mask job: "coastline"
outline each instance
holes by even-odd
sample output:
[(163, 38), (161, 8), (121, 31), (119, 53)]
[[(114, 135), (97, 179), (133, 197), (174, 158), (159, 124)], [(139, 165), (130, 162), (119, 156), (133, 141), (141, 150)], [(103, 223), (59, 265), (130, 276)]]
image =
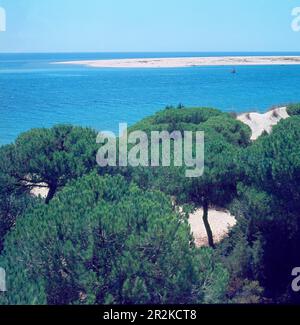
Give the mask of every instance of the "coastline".
[(51, 64), (70, 65), (81, 65), (94, 68), (175, 68), (194, 67), (217, 66), (235, 66), (280, 65), (300, 65), (300, 56), (240, 56), (236, 57), (201, 57), (179, 58), (151, 58), (129, 59), (94, 60), (83, 60), (75, 61), (55, 62)]

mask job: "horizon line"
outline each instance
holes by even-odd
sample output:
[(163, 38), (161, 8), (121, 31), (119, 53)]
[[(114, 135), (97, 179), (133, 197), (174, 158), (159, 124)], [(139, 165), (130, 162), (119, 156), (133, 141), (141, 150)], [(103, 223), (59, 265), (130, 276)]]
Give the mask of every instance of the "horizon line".
[(264, 51), (260, 50), (242, 51), (233, 50), (235, 51), (181, 51), (23, 51), (25, 52), (19, 51), (0, 51), (0, 54), (80, 54), (84, 53), (97, 54), (107, 54), (111, 53), (115, 54), (130, 53), (196, 53), (250, 53), (300, 53), (300, 49), (298, 50), (282, 50)]

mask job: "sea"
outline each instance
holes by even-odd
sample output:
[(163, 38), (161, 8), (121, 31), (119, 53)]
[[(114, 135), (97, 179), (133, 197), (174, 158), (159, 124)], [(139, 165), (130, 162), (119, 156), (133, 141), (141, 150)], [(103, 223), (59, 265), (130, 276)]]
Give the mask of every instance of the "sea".
[[(48, 53), (0, 54), (0, 145), (12, 143), (19, 134), (32, 128), (49, 127), (58, 124), (69, 124), (91, 127), (98, 131), (118, 131), (119, 123), (133, 124), (145, 117), (149, 116), (169, 105), (176, 106), (180, 103), (187, 107), (213, 107), (228, 112), (265, 111), (274, 106), (300, 101), (300, 65), (284, 66), (193, 67), (185, 68), (129, 69), (95, 68), (67, 65), (57, 65), (53, 63), (78, 60), (138, 58), (221, 56), (300, 55), (300, 53), (263, 53), (259, 52), (253, 53), (184, 53)], [(231, 73), (235, 67), (236, 73)]]

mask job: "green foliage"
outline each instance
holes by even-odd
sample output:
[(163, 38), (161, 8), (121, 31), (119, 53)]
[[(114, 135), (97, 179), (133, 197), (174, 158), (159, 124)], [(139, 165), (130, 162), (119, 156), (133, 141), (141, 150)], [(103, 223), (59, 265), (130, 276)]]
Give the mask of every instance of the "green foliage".
[[(0, 303), (13, 304), (123, 304), (164, 303), (227, 303), (299, 302), (299, 297), (291, 292), (291, 270), (299, 264), (300, 228), (300, 116), (293, 116), (278, 123), (270, 135), (266, 134), (250, 145), (251, 130), (229, 114), (207, 108), (185, 108), (181, 105), (176, 108), (170, 107), (134, 125), (129, 131), (142, 130), (148, 134), (152, 131), (205, 131), (205, 168), (203, 177), (192, 179), (186, 177), (186, 167), (167, 167), (147, 168), (97, 169), (101, 173), (121, 174), (125, 177), (100, 177), (94, 173), (81, 178), (95, 167), (96, 135), (92, 130), (66, 126), (33, 130), (20, 136), (15, 144), (0, 148), (0, 247), (5, 237), (5, 244), (0, 264), (8, 270), (8, 291)], [(206, 248), (199, 250), (194, 247), (192, 236), (185, 216), (175, 211), (166, 194), (173, 196), (178, 204), (204, 208), (203, 221), (207, 220), (209, 206), (229, 207), (239, 223), (214, 250)], [(27, 193), (35, 185), (42, 182), (54, 187), (54, 193), (61, 189), (47, 207)], [(300, 105), (289, 105), (289, 115), (300, 115)], [(210, 227), (208, 222), (207, 231), (209, 236)]]
[(117, 304), (222, 302), (228, 282), (228, 273), (219, 263), (215, 262), (211, 250), (198, 250), (194, 247), (188, 224), (185, 217), (175, 212), (170, 199), (160, 192), (154, 191), (143, 191), (133, 184), (129, 185), (122, 177), (100, 177), (93, 173), (70, 184), (57, 194), (49, 205), (40, 205), (17, 221), (16, 226), (6, 238), (5, 249), (0, 260), (0, 265), (7, 270), (8, 293), (2, 298), (2, 304), (95, 304), (112, 303)]
[[(235, 165), (235, 158), (240, 148), (247, 146), (250, 142), (251, 131), (248, 127), (231, 117), (230, 114), (223, 113), (215, 109), (203, 108), (194, 108), (181, 110), (170, 109), (159, 112), (153, 116), (145, 119), (133, 126), (129, 131), (142, 130), (149, 134), (152, 131), (159, 131), (168, 130), (170, 133), (176, 130), (183, 131), (205, 131), (205, 171), (208, 175), (214, 170), (220, 170), (230, 161)], [(151, 187), (158, 188), (172, 195), (177, 195), (182, 192), (182, 186), (187, 180), (185, 176), (185, 168), (175, 167), (171, 164), (171, 167), (155, 168), (136, 168), (132, 170), (130, 168), (126, 170), (127, 176), (132, 178), (145, 188)], [(217, 167), (219, 163), (224, 166)], [(170, 147), (173, 149), (172, 142)], [(189, 198), (185, 198), (189, 201)]]
[[(247, 214), (251, 212), (253, 217), (257, 220), (257, 211), (248, 208), (248, 202), (238, 199), (234, 199), (231, 205), (231, 213), (236, 216), (237, 224), (231, 231), (228, 237), (223, 240), (217, 249), (216, 254), (228, 271), (230, 275), (229, 288), (227, 291), (227, 298), (229, 303), (247, 304), (267, 302), (264, 296), (264, 290), (259, 281), (256, 281), (258, 273), (263, 272), (264, 265), (262, 263), (262, 258), (263, 250), (261, 246), (261, 239), (260, 232)], [(255, 198), (254, 194), (248, 193), (244, 187), (245, 193)], [(241, 186), (238, 190), (241, 191)], [(247, 190), (252, 191), (249, 188)]]
[(232, 283), (230, 289), (228, 293), (230, 303), (239, 304), (257, 304), (262, 303), (264, 302), (263, 298), (262, 300), (263, 290), (260, 285), (259, 282), (255, 281), (236, 279), (235, 278), (235, 282)]
[(222, 114), (221, 112), (215, 109), (209, 108), (188, 108), (190, 109), (183, 110), (173, 109), (161, 111), (157, 113), (152, 117), (146, 119), (141, 122), (148, 121), (152, 124), (165, 124), (180, 123), (178, 122), (184, 123), (199, 124), (205, 122), (210, 118), (214, 116), (218, 116)]
[(5, 167), (1, 162), (0, 170), (13, 178), (17, 186), (21, 186), (29, 188), (41, 183), (46, 183), (49, 188), (49, 194), (47, 199), (47, 203), (51, 200), (58, 189), (63, 186), (70, 180), (81, 176), (93, 169), (96, 164), (95, 160), (96, 152), (96, 133), (90, 129), (70, 126), (66, 125), (56, 126), (50, 129), (34, 129), (19, 136), (14, 144), (7, 147), (5, 152), (1, 152), (1, 160), (5, 162)]
[(199, 258), (199, 262), (200, 268), (202, 274), (206, 274), (205, 284), (203, 288), (204, 292), (204, 303), (212, 304), (219, 303), (224, 303), (225, 296), (224, 293), (227, 293), (229, 280), (229, 274), (228, 272), (221, 263), (217, 262), (215, 258), (212, 254), (212, 250), (209, 248), (202, 248), (201, 253), (201, 258)]
[(287, 111), (290, 116), (299, 115), (300, 115), (300, 103), (296, 103), (298, 104), (292, 104), (288, 105), (287, 110)]
[[(35, 129), (20, 136), (13, 145), (0, 147), (0, 252), (3, 248), (0, 265), (7, 270), (8, 292), (0, 297), (1, 304), (130, 304), (159, 303), (220, 303), (299, 302), (299, 297), (293, 294), (290, 289), (291, 271), (299, 263), (300, 229), (300, 116), (294, 116), (279, 123), (270, 135), (266, 134), (250, 145), (251, 130), (229, 114), (207, 108), (185, 108), (181, 105), (176, 108), (170, 107), (134, 125), (130, 130), (157, 131), (205, 131), (205, 168), (203, 177), (190, 179), (185, 176), (186, 167), (129, 168), (97, 170), (101, 173), (123, 174), (124, 178), (120, 176), (99, 176), (95, 173), (83, 176), (95, 168), (96, 134), (93, 130), (69, 126), (58, 126), (51, 129)], [(209, 248), (196, 249), (185, 215), (175, 211), (170, 199), (165, 194), (173, 195), (177, 204), (204, 207), (203, 219), (208, 221), (208, 208), (215, 205), (230, 208), (239, 223), (214, 251)], [(29, 196), (29, 191), (39, 183), (46, 183), (51, 190), (46, 204)], [(300, 109), (298, 104), (287, 107), (289, 115), (300, 115)], [(209, 236), (210, 227), (206, 224)]]
[[(179, 131), (183, 134), (184, 131), (205, 131), (205, 156), (204, 175), (198, 178), (190, 179), (186, 177), (186, 167), (175, 167), (172, 163), (170, 167), (146, 168), (137, 168), (127, 171), (126, 175), (135, 180), (138, 184), (144, 188), (156, 188), (176, 197), (177, 202), (182, 203), (191, 203), (195, 205), (204, 207), (204, 219), (207, 219), (207, 214), (209, 206), (216, 205), (224, 207), (233, 199), (236, 194), (236, 186), (239, 175), (239, 169), (238, 154), (241, 148), (247, 147), (250, 143), (251, 130), (247, 126), (233, 118), (230, 114), (220, 112), (219, 110), (206, 108), (193, 108), (181, 110), (170, 109), (159, 112), (153, 116), (145, 119), (130, 129), (133, 130), (142, 130), (146, 132), (167, 130), (168, 132)], [(211, 246), (214, 246), (210, 232), (209, 225), (206, 221), (207, 230)]]
[[(300, 300), (291, 291), (290, 287), (291, 277), (291, 270), (299, 263), (300, 227), (300, 190), (299, 186), (300, 178), (300, 117), (296, 116), (282, 121), (275, 127), (270, 135), (259, 138), (252, 146), (245, 150), (241, 158), (244, 163), (243, 183), (239, 187), (239, 213), (245, 221), (244, 227), (232, 235), (232, 245), (230, 253), (224, 251), (228, 261), (236, 260), (242, 271), (242, 275), (258, 281), (265, 289), (266, 296), (279, 303), (283, 298), (285, 302), (294, 302)], [(248, 256), (246, 263), (242, 266), (242, 260), (237, 254), (241, 246), (248, 253), (242, 256)]]
[[(3, 241), (5, 236), (8, 232), (14, 225), (17, 219), (17, 218), (21, 217), (25, 210), (34, 205), (36, 200), (30, 197), (30, 195), (16, 184), (15, 179), (8, 174), (3, 171), (7, 168), (0, 168), (0, 253), (3, 248)], [(6, 154), (10, 147), (6, 146), (0, 148), (0, 155), (2, 158)], [(8, 163), (6, 160), (1, 160), (0, 165), (3, 167)]]
[(209, 119), (202, 125), (204, 131), (209, 132), (213, 131), (219, 135), (221, 135), (223, 139), (227, 142), (236, 146), (247, 147), (250, 143), (251, 132), (250, 128), (246, 126), (242, 123), (231, 117), (230, 115), (224, 114), (225, 115), (216, 116)]

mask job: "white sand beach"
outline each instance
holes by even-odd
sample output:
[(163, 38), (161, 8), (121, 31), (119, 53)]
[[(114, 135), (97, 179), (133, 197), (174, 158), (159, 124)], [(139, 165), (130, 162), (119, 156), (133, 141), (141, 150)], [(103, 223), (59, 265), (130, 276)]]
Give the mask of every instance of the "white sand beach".
[(56, 62), (53, 64), (76, 65), (81, 65), (96, 68), (178, 68), (183, 67), (206, 66), (237, 66), (260, 65), (300, 65), (300, 56), (242, 56), (240, 57), (211, 57), (167, 58), (151, 58), (129, 59), (96, 60), (69, 61), (63, 62)]

